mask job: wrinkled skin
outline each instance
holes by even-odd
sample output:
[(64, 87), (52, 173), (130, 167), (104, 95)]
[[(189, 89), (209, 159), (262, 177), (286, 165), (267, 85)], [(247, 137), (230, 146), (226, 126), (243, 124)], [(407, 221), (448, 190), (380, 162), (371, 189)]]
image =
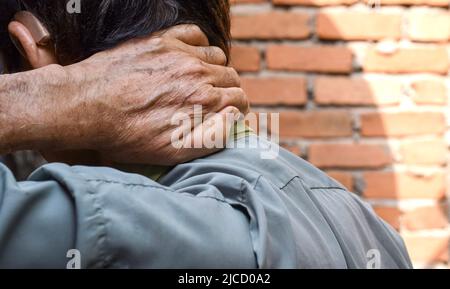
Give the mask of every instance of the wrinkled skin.
[[(1, 133), (8, 142), (0, 145), (0, 150), (34, 149), (43, 151), (88, 150), (99, 151), (109, 159), (118, 162), (170, 165), (181, 163), (213, 153), (216, 149), (178, 149), (171, 145), (172, 132), (180, 128), (171, 124), (171, 118), (177, 111), (193, 115), (194, 105), (203, 105), (204, 114), (217, 113), (198, 126), (189, 128), (190, 140), (213, 134), (214, 126), (228, 122), (224, 115), (248, 112), (248, 100), (240, 87), (239, 78), (234, 69), (224, 66), (228, 59), (218, 47), (208, 47), (208, 40), (197, 26), (183, 25), (144, 39), (132, 40), (112, 50), (101, 52), (82, 62), (68, 66), (52, 65), (22, 74), (9, 76), (10, 82), (9, 90), (14, 89), (14, 77), (21, 79), (21, 90), (27, 93), (15, 95), (15, 102), (2, 96), (1, 118), (5, 120)], [(36, 79), (32, 85), (30, 79)]]

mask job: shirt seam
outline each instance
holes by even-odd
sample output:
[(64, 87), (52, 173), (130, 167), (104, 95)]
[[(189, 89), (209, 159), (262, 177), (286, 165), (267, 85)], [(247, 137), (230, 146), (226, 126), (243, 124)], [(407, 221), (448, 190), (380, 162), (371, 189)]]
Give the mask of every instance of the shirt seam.
[[(118, 184), (126, 186), (135, 186), (147, 188), (159, 189), (167, 192), (171, 192), (176, 193), (176, 191), (168, 189), (163, 187), (152, 185), (139, 184), (131, 183), (125, 183), (116, 181), (112, 181), (99, 179), (89, 179), (85, 181), (92, 182), (98, 182), (108, 184)], [(189, 197), (207, 199), (212, 199), (220, 202), (225, 204), (229, 204), (230, 205), (231, 204), (224, 199), (218, 197), (210, 196), (203, 196), (199, 195), (185, 194), (185, 196)], [(241, 192), (240, 191), (241, 195), (243, 194), (242, 190)]]
[[(336, 190), (347, 191), (347, 190), (341, 187), (335, 186), (316, 186), (314, 187), (306, 186), (307, 187), (311, 190)], [(286, 183), (283, 187), (279, 188), (281, 190), (285, 189), (285, 188), (291, 184), (294, 180), (299, 179), (302, 183), (305, 186), (304, 180), (299, 176), (295, 176)]]
[[(91, 214), (91, 216), (95, 216), (95, 213), (98, 213), (99, 223), (94, 226), (100, 228), (100, 232), (97, 236), (95, 244), (98, 246), (99, 254), (98, 256), (99, 260), (99, 264), (101, 268), (106, 268), (112, 264), (113, 257), (108, 253), (110, 251), (106, 248), (108, 245), (108, 239), (109, 241), (107, 225), (108, 221), (104, 214), (104, 210), (99, 197), (97, 193), (89, 186), (88, 193), (93, 197), (94, 214)], [(95, 268), (95, 262), (94, 265)]]
[(311, 190), (335, 190), (348, 191), (345, 189), (340, 187), (332, 186), (328, 186), (330, 187), (324, 186), (326, 187), (310, 187)]
[(85, 181), (90, 182), (98, 182), (108, 184), (118, 184), (126, 186), (133, 186), (149, 188), (153, 188), (171, 192), (176, 192), (173, 190), (171, 190), (164, 187), (155, 185), (151, 185), (136, 183), (128, 183), (116, 181), (101, 179), (88, 179)]

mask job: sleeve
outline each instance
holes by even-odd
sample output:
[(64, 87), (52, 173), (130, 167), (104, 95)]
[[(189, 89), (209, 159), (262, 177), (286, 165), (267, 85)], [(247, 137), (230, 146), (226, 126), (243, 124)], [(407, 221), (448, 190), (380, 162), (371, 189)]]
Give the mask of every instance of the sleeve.
[(73, 199), (59, 183), (51, 180), (39, 182), (17, 182), (12, 174), (4, 165), (0, 164), (0, 268), (66, 268), (66, 255), (68, 250), (74, 246), (75, 240), (75, 211)]
[(71, 167), (61, 164), (52, 164), (43, 167), (33, 174), (28, 182), (17, 184), (6, 168), (2, 167), (2, 199), (0, 209), (0, 267), (38, 267), (65, 268), (67, 250), (75, 249), (80, 252), (81, 268), (252, 268), (256, 266), (250, 238), (249, 222), (246, 215), (223, 201), (207, 194), (193, 195), (182, 190), (175, 191), (139, 175), (127, 174), (108, 168)]

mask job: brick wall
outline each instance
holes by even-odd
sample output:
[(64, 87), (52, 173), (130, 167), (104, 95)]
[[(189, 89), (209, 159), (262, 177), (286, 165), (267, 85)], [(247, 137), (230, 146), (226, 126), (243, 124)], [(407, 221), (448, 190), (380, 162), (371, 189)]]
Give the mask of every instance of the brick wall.
[(404, 237), (413, 260), (418, 267), (447, 267), (449, 260), (449, 226), (446, 196), (449, 185), (450, 106), (448, 101), (450, 34), (449, 0), (316, 0), (234, 0), (232, 33), (235, 41), (232, 64), (242, 75), (244, 88), (251, 99), (255, 111), (280, 112), (280, 134), (283, 145), (328, 172), (351, 190), (366, 197), (380, 215), (401, 232)]

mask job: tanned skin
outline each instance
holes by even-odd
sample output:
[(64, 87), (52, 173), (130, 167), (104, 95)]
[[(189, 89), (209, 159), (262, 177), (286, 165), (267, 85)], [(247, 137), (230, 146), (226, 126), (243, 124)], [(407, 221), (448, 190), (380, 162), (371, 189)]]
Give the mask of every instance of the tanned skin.
[(179, 111), (192, 115), (195, 105), (203, 105), (204, 115), (218, 113), (201, 125), (191, 128), (192, 138), (198, 138), (215, 130), (214, 125), (223, 125), (229, 115), (248, 111), (248, 101), (240, 86), (239, 77), (235, 70), (224, 65), (227, 61), (225, 54), (218, 48), (209, 46), (208, 40), (198, 27), (191, 25), (180, 25), (146, 39), (132, 40), (112, 50), (101, 52), (82, 62), (68, 66), (52, 65), (26, 72), (0, 76), (0, 154), (26, 149), (43, 151), (74, 150), (95, 150), (106, 154), (115, 161), (164, 165), (174, 165), (213, 153), (217, 149), (176, 149), (171, 143), (171, 133), (180, 128), (171, 124), (171, 117)]

